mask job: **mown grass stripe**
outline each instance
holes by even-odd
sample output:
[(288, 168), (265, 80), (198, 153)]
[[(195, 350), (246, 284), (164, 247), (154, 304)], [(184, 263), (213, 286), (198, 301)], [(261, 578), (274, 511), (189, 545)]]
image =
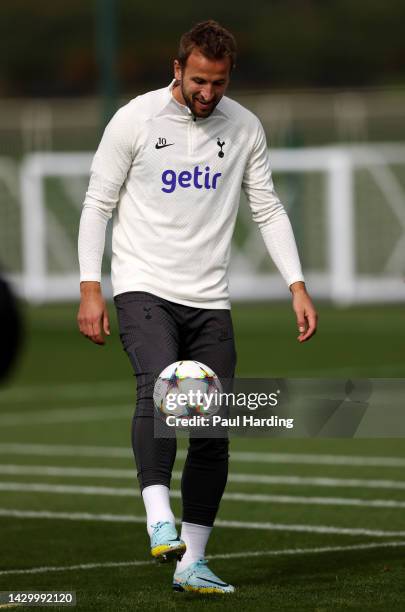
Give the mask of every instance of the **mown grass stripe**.
[[(335, 487), (354, 488), (378, 488), (405, 490), (405, 481), (373, 479), (334, 478), (320, 477), (305, 477), (290, 475), (282, 476), (239, 473), (228, 474), (228, 482), (234, 482), (252, 484), (276, 484), (298, 486)], [(9, 475), (27, 475), (90, 478), (135, 479), (135, 469), (101, 468), (71, 467), (11, 464), (0, 464), (0, 474)], [(172, 474), (173, 479), (177, 480), (181, 479), (182, 473), (175, 470)]]
[(129, 397), (133, 395), (135, 401), (135, 385), (126, 379), (121, 381), (98, 381), (96, 386), (94, 383), (76, 383), (21, 386), (14, 386), (4, 390), (0, 396), (0, 404), (7, 404), (11, 402), (22, 402), (26, 401), (30, 402), (34, 399), (40, 399), (49, 400), (50, 396), (54, 396), (64, 399), (79, 399), (113, 397), (122, 396)]
[[(313, 525), (282, 524), (267, 522), (248, 522), (217, 519), (215, 523), (216, 527), (243, 529), (261, 530), (326, 534), (333, 534), (355, 536), (388, 537), (405, 537), (405, 531), (393, 531), (377, 530), (361, 528), (343, 528), (335, 526)], [(85, 521), (100, 522), (125, 523), (137, 523), (146, 524), (146, 520), (145, 516), (109, 514), (105, 513), (100, 514), (80, 512), (71, 513), (67, 512), (36, 511), (0, 508), (0, 518), (38, 519), (53, 520)]]
[[(300, 549), (301, 548), (290, 549), (255, 551), (248, 551), (211, 555), (206, 556), (208, 560), (223, 559), (252, 558), (252, 557), (294, 555), (317, 554), (332, 552), (345, 552), (383, 548), (396, 548), (405, 546), (405, 541), (393, 541), (391, 542), (376, 542), (345, 546), (334, 546)], [(17, 575), (84, 570), (125, 567), (156, 565), (155, 561), (144, 560), (140, 561), (136, 560), (134, 561), (112, 562), (79, 564), (68, 566), (50, 566), (22, 569), (0, 570), (0, 576), (9, 575)]]
[[(231, 451), (231, 462), (237, 462), (270, 463), (328, 465), (345, 465), (351, 467), (405, 467), (405, 457), (388, 457), (335, 455), (296, 453), (278, 453)], [(132, 449), (124, 447), (71, 445), (24, 444), (18, 443), (0, 443), (0, 453), (21, 455), (66, 456), (81, 456), (111, 458), (132, 458)], [(186, 455), (186, 451), (180, 449), (176, 455), (183, 459)]]
[[(367, 500), (355, 498), (318, 497), (281, 495), (229, 492), (225, 492), (222, 499), (226, 501), (236, 501), (245, 502), (314, 505), (341, 506), (349, 506), (373, 508), (391, 508), (396, 509), (405, 508), (405, 501), (378, 499)], [(0, 482), (0, 491), (47, 493), (54, 494), (123, 497), (140, 497), (139, 488), (69, 485), (38, 483)], [(181, 491), (172, 489), (170, 493), (172, 498), (181, 499)]]
[(21, 426), (25, 427), (30, 424), (74, 423), (79, 422), (127, 419), (132, 413), (133, 407), (130, 403), (126, 405), (117, 405), (105, 407), (85, 407), (65, 409), (54, 409), (43, 411), (34, 411), (2, 414), (0, 417), (0, 427), (14, 426)]

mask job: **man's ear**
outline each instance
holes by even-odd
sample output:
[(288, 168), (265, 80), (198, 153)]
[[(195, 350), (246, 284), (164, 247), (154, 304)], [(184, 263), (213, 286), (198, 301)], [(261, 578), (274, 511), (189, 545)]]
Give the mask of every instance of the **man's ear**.
[(174, 76), (177, 81), (181, 81), (182, 79), (182, 68), (178, 60), (176, 58), (174, 61)]

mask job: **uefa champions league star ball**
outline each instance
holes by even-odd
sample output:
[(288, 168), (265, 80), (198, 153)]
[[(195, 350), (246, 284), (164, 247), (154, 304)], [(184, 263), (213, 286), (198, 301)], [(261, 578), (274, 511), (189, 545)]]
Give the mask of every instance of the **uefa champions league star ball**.
[(155, 384), (153, 396), (154, 404), (157, 411), (165, 416), (170, 415), (187, 418), (198, 415), (209, 417), (220, 409), (219, 399), (222, 392), (222, 386), (217, 376), (213, 370), (204, 364), (197, 361), (186, 360), (172, 363), (161, 372)]

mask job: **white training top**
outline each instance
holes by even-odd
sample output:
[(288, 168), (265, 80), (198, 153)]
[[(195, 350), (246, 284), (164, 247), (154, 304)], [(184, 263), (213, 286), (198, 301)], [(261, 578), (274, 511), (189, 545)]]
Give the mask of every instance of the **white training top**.
[(174, 302), (195, 307), (221, 309), (230, 309), (227, 273), (232, 238), (242, 186), (246, 194), (251, 208), (253, 220), (257, 222), (270, 255), (288, 284), (304, 280), (290, 222), (273, 186), (264, 130), (256, 116), (239, 104), (224, 96), (208, 118), (195, 118), (188, 107), (177, 102), (172, 95), (173, 81), (171, 86), (136, 97), (117, 112), (106, 128), (92, 164), (90, 181), (81, 217), (79, 237), (79, 257), (82, 281), (100, 281), (106, 225), (114, 210), (113, 233), (112, 279), (114, 295), (130, 291), (146, 291)]

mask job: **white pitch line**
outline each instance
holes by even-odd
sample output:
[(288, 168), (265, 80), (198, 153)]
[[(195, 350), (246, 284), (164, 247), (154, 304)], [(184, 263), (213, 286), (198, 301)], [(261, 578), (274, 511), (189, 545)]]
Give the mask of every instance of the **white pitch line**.
[(277, 463), (302, 464), (325, 465), (343, 465), (352, 467), (363, 466), (388, 467), (405, 467), (405, 458), (391, 457), (357, 456), (334, 455), (294, 453), (271, 453), (249, 452), (231, 452), (231, 461), (238, 461), (258, 463)]
[(32, 444), (10, 443), (0, 443), (0, 453), (6, 454), (46, 456), (61, 456), (115, 458), (129, 459), (133, 456), (131, 447), (125, 447), (97, 446), (71, 445)]
[(14, 386), (4, 389), (0, 395), (0, 404), (5, 404), (13, 402), (17, 402), (32, 401), (33, 398), (38, 399), (42, 398), (47, 400), (51, 397), (67, 399), (88, 399), (110, 397), (124, 396), (128, 398), (132, 395), (135, 400), (135, 385), (126, 380), (120, 381), (99, 381), (96, 383), (79, 383), (48, 385)]
[(235, 473), (228, 476), (228, 481), (245, 483), (252, 482), (256, 484), (283, 484), (301, 486), (336, 487), (351, 488), (376, 488), (397, 489), (401, 490), (405, 489), (405, 481), (374, 479), (333, 478), (321, 477), (282, 476), (246, 474)]
[[(279, 476), (242, 473), (230, 473), (228, 477), (228, 482), (233, 482), (249, 484), (275, 484), (299, 486), (358, 488), (377, 488), (405, 490), (405, 481), (374, 479), (330, 478), (322, 477)], [(7, 475), (23, 475), (54, 476), (88, 478), (97, 478), (126, 479), (135, 480), (135, 469), (99, 468), (64, 467), (54, 466), (7, 464), (0, 464), (0, 474)], [(172, 474), (173, 479), (178, 480), (182, 478), (182, 473), (175, 470)]]
[(8, 413), (0, 415), (0, 427), (13, 426), (25, 426), (31, 424), (45, 424), (96, 421), (122, 419), (128, 419), (132, 414), (133, 406), (129, 404), (127, 405), (121, 405), (109, 406), (108, 408), (102, 407), (85, 407), (70, 409), (54, 409), (43, 411), (35, 411), (12, 413)]
[[(292, 453), (277, 453), (232, 451), (231, 447), (231, 462), (257, 463), (300, 464), (327, 465), (344, 465), (350, 467), (396, 467), (401, 468), (405, 467), (405, 457), (391, 457), (357, 456)], [(28, 444), (14, 443), (0, 443), (0, 453), (7, 454), (49, 456), (77, 456), (112, 458), (132, 458), (132, 449), (128, 447), (69, 445)], [(183, 459), (188, 452), (179, 449), (176, 456)]]
[[(356, 536), (389, 537), (405, 537), (405, 531), (389, 531), (360, 528), (344, 528), (333, 526), (289, 524), (282, 524), (267, 522), (248, 522), (217, 519), (214, 526), (227, 528), (294, 532)], [(9, 518), (32, 519), (59, 520), (78, 521), (146, 524), (146, 516), (110, 514), (106, 513), (98, 514), (94, 513), (78, 512), (74, 513), (68, 512), (38, 511), (34, 511), (0, 508), (0, 517)]]
[[(207, 555), (207, 560), (226, 559), (249, 558), (267, 556), (280, 556), (287, 555), (289, 556), (311, 554), (319, 554), (331, 552), (345, 552), (383, 548), (397, 548), (405, 546), (405, 541), (395, 541), (391, 542), (381, 542), (344, 546), (334, 546), (302, 549), (300, 548), (292, 549), (249, 551), (230, 553), (211, 555)], [(144, 560), (140, 561), (136, 560), (134, 561), (112, 562), (79, 564), (68, 566), (50, 566), (22, 569), (0, 570), (0, 576), (9, 575), (16, 575), (83, 570), (112, 568), (156, 565), (155, 561)]]
[(223, 494), (223, 500), (249, 502), (267, 503), (290, 504), (316, 505), (339, 506), (351, 506), (373, 508), (405, 508), (405, 502), (401, 501), (380, 499), (366, 500), (355, 498), (318, 497), (281, 495), (255, 494), (246, 494), (233, 492)]
[[(401, 501), (380, 499), (366, 500), (355, 498), (317, 497), (282, 495), (256, 494), (250, 494), (235, 492), (225, 492), (222, 499), (226, 501), (239, 501), (244, 502), (315, 505), (340, 506), (351, 506), (373, 508), (405, 508), (405, 502)], [(124, 497), (140, 497), (139, 489), (133, 488), (68, 485), (56, 485), (39, 483), (0, 482), (0, 491), (27, 492), (78, 495)], [(171, 489), (170, 494), (172, 498), (181, 499), (181, 491)]]
[(405, 531), (389, 531), (360, 528), (341, 528), (333, 526), (296, 525), (292, 524), (279, 524), (268, 522), (261, 523), (259, 522), (250, 522), (223, 520), (217, 520), (215, 525), (229, 528), (248, 529), (302, 532), (324, 534), (331, 534), (359, 536), (390, 537), (405, 537)]
[[(136, 475), (135, 467), (131, 469), (103, 468), (85, 468), (69, 467), (32, 465), (8, 464), (0, 464), (0, 474), (7, 475), (26, 475), (49, 476), (78, 477), (110, 478), (117, 479), (134, 479)], [(171, 476), (176, 477), (179, 472), (175, 472)]]

